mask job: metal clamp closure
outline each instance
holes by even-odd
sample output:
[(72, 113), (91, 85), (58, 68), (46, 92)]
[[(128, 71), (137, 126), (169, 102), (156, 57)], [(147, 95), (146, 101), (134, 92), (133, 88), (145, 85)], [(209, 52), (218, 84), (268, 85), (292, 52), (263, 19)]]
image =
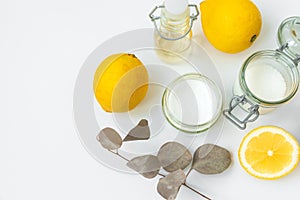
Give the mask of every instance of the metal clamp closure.
[[(289, 44), (287, 43), (286, 43), (277, 49), (275, 50), (281, 52), (285, 54), (284, 50), (288, 48), (289, 48)], [(293, 63), (297, 66), (299, 64), (300, 60), (300, 55), (296, 54), (296, 58), (291, 60), (293, 61)]]
[(297, 65), (298, 65), (300, 61), (300, 55), (296, 55), (298, 56), (292, 61)]
[(191, 30), (193, 25), (193, 21), (196, 20), (199, 15), (199, 11), (197, 7), (197, 5), (193, 4), (189, 4), (188, 7), (190, 8), (194, 8), (194, 12), (192, 12), (190, 16), (190, 20), (189, 29), (184, 34), (179, 37), (175, 38), (169, 38), (162, 35), (160, 31), (159, 32), (158, 26), (156, 21), (160, 19), (160, 16), (157, 16), (153, 14), (159, 9), (162, 9), (166, 7), (164, 5), (158, 6), (157, 6), (150, 12), (149, 16), (151, 20), (154, 24), (154, 26), (160, 37), (166, 40), (170, 40), (173, 41), (181, 39), (185, 37)]
[[(244, 95), (241, 96), (234, 96), (231, 100), (229, 106), (229, 108), (224, 110), (223, 112), (224, 116), (228, 119), (239, 128), (243, 130), (246, 129), (246, 125), (248, 122), (252, 122), (256, 120), (259, 116), (259, 110), (258, 112), (259, 106), (255, 104), (254, 104), (248, 100)], [(234, 115), (232, 112), (240, 103), (242, 105), (249, 104), (248, 113), (243, 119), (241, 119)]]

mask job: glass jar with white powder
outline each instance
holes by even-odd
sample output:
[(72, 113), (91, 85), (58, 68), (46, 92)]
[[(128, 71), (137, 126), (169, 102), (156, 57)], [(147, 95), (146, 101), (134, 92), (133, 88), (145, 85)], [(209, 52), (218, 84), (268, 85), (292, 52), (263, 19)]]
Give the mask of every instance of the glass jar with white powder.
[[(224, 115), (232, 122), (241, 129), (245, 129), (247, 123), (256, 120), (260, 114), (265, 114), (286, 103), (293, 98), (297, 91), (299, 86), (299, 72), (297, 68), (300, 58), (300, 17), (290, 17), (282, 22), (278, 30), (278, 41), (280, 48), (276, 50), (265, 50), (257, 52), (247, 58), (242, 67), (233, 88), (234, 97), (232, 99), (230, 103), (229, 108), (223, 111)], [(240, 106), (247, 114), (242, 117), (238, 116), (234, 111), (237, 106)]]

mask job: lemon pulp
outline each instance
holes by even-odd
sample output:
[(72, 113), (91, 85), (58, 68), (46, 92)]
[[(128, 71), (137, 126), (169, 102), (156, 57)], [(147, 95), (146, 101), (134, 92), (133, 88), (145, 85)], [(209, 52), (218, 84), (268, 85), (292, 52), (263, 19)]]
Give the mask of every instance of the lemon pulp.
[(255, 129), (246, 135), (241, 144), (239, 150), (239, 159), (242, 166), (248, 173), (256, 177), (266, 179), (274, 179), (279, 178), (288, 174), (295, 168), (298, 163), (299, 159), (299, 148), (298, 141), (289, 133), (285, 130), (281, 128), (274, 126), (263, 126)]

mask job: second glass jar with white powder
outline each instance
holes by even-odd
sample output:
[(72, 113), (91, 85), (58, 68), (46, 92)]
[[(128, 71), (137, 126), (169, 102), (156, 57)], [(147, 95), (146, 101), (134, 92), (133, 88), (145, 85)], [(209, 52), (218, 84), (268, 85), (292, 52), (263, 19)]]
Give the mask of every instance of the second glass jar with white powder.
[[(300, 17), (290, 17), (282, 22), (278, 30), (278, 41), (280, 48), (276, 50), (265, 50), (257, 52), (247, 58), (242, 67), (233, 88), (234, 96), (231, 101), (228, 109), (223, 112), (227, 118), (241, 129), (245, 129), (247, 123), (256, 120), (260, 114), (265, 114), (271, 111), (292, 99), (298, 90), (299, 84), (299, 72), (297, 68), (300, 58)], [(241, 107), (248, 113), (243, 117), (239, 117), (233, 112), (237, 106)]]

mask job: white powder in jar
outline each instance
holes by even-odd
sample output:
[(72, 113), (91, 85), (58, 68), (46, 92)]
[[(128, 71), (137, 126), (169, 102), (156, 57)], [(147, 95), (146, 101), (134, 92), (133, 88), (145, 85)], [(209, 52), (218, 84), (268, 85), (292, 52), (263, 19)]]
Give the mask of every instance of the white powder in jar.
[(285, 98), (287, 89), (287, 84), (282, 74), (275, 68), (269, 65), (265, 64), (259, 64), (259, 65), (248, 68), (245, 74), (245, 80), (248, 87), (253, 94), (257, 97), (262, 100), (271, 102), (278, 101), (279, 101)]

